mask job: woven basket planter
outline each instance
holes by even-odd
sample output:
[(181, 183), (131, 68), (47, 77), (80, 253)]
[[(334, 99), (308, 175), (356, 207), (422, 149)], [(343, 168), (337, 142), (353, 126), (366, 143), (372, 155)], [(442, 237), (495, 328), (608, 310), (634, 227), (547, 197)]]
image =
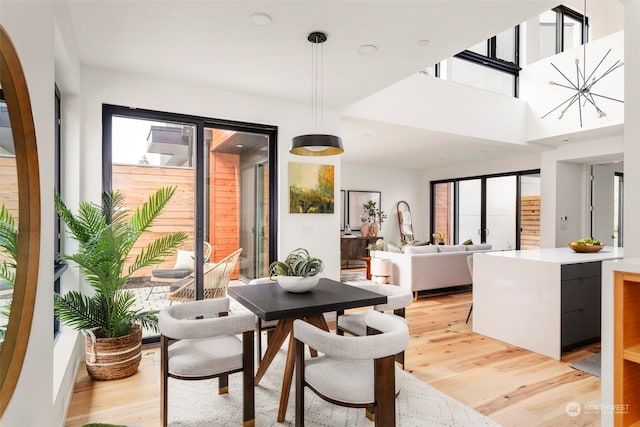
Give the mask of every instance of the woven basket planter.
[(112, 380), (125, 378), (134, 374), (137, 370), (141, 360), (142, 329), (139, 325), (135, 325), (134, 330), (131, 334), (122, 337), (114, 338), (96, 338), (92, 331), (85, 335), (86, 366), (89, 376), (95, 380)]

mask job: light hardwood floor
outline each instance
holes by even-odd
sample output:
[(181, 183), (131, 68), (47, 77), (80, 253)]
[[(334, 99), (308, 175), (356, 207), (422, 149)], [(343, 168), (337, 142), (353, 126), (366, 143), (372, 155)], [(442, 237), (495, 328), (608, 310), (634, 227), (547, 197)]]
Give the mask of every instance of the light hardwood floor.
[[(569, 417), (564, 409), (570, 402), (598, 404), (600, 400), (600, 379), (570, 368), (568, 364), (600, 351), (600, 345), (591, 345), (566, 354), (558, 361), (473, 333), (471, 329), (473, 314), (468, 325), (465, 321), (471, 301), (471, 292), (452, 295), (420, 298), (409, 307), (406, 314), (410, 330), (410, 342), (406, 352), (406, 369), (420, 379), (505, 426), (600, 426), (600, 417), (598, 413), (586, 411), (575, 417)], [(119, 381), (95, 382), (88, 378), (83, 365), (80, 369), (66, 423), (66, 427), (77, 427), (89, 422), (129, 423), (137, 426), (154, 427), (159, 425), (159, 384), (153, 362), (157, 347), (143, 348), (143, 357), (139, 372), (133, 376)]]

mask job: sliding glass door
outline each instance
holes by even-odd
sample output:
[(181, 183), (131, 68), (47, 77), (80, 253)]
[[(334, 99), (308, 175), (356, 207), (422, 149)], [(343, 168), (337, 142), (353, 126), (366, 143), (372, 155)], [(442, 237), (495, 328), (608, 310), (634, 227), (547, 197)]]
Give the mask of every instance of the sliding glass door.
[(448, 244), (456, 244), (468, 241), (475, 243), (490, 243), (494, 249), (504, 250), (539, 247), (540, 184), (539, 171), (523, 171), (497, 175), (463, 178), (431, 183), (431, 232), (446, 232)]
[[(167, 297), (184, 279), (194, 281), (196, 298), (202, 298), (204, 283), (211, 283), (204, 276), (214, 264), (242, 247), (240, 258), (231, 276), (231, 280), (246, 280), (267, 275), (268, 263), (276, 258), (276, 177), (268, 172), (276, 167), (276, 129), (272, 127), (106, 105), (103, 109), (103, 186), (106, 191), (117, 190), (124, 194), (127, 211), (133, 211), (158, 188), (168, 186), (176, 187), (175, 194), (148, 233), (142, 236), (131, 254), (133, 259), (149, 241), (171, 232), (182, 231), (187, 232), (189, 245), (179, 249), (192, 253), (192, 273), (183, 278), (160, 279), (152, 266), (139, 271), (124, 285), (135, 293), (137, 306), (143, 309), (159, 309), (171, 303)], [(165, 269), (181, 270), (179, 257), (166, 260), (160, 267)]]

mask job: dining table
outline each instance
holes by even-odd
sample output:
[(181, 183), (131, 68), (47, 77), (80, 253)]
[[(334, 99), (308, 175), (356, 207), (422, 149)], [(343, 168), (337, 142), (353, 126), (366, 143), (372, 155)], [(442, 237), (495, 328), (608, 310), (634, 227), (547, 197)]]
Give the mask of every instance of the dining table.
[[(289, 338), (281, 391), (277, 421), (284, 422), (293, 376), (295, 361), (295, 341), (292, 335), (293, 329), (293, 322), (297, 319), (302, 319), (319, 328), (329, 331), (324, 314), (331, 312), (343, 313), (347, 309), (383, 304), (387, 302), (387, 296), (326, 278), (320, 278), (318, 285), (309, 291), (301, 293), (289, 292), (280, 287), (276, 281), (262, 284), (233, 286), (228, 288), (228, 295), (259, 317), (264, 321), (277, 320), (277, 325), (267, 344), (267, 348), (255, 376), (254, 384), (257, 386), (269, 367), (285, 340)], [(312, 349), (312, 356), (316, 354)]]

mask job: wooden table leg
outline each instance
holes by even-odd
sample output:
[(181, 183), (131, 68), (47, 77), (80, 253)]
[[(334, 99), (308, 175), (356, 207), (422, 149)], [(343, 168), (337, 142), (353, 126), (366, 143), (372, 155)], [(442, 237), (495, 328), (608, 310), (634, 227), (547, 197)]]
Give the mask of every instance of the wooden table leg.
[(277, 325), (269, 342), (264, 356), (258, 367), (255, 377), (254, 384), (258, 385), (261, 379), (277, 354), (285, 339), (290, 335), (294, 319), (283, 319), (278, 321)]
[[(295, 340), (292, 333), (289, 338), (289, 342), (285, 366), (279, 407), (277, 421), (280, 422), (284, 422), (291, 386), (295, 362)], [(304, 320), (313, 325), (326, 331), (330, 331), (323, 314), (320, 313), (305, 317)]]
[(295, 363), (295, 340), (292, 333), (289, 338), (288, 349), (286, 359), (282, 385), (280, 402), (277, 419), (278, 422), (284, 422), (290, 391), (294, 369)]

